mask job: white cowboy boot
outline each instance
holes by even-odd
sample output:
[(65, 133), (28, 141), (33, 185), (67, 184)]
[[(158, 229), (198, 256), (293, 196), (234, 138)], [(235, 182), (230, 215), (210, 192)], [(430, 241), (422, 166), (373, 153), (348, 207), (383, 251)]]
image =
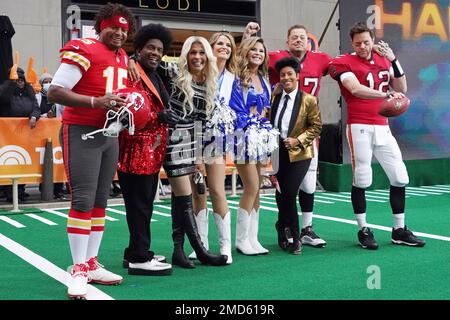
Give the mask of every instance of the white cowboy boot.
[(259, 212), (254, 209), (252, 209), (250, 216), (249, 240), (249, 241), (254, 250), (259, 254), (264, 255), (262, 254), (266, 254), (270, 251), (266, 249), (259, 243), (258, 239), (259, 217)]
[(223, 219), (219, 214), (215, 213), (213, 214), (217, 232), (219, 240), (220, 249), (220, 253), (227, 256), (227, 264), (232, 264), (231, 245), (231, 227), (230, 212), (227, 212)]
[(237, 212), (236, 235), (236, 240), (235, 242), (236, 250), (241, 253), (247, 255), (256, 255), (259, 253), (251, 245), (249, 239), (250, 216), (246, 210), (239, 207)]

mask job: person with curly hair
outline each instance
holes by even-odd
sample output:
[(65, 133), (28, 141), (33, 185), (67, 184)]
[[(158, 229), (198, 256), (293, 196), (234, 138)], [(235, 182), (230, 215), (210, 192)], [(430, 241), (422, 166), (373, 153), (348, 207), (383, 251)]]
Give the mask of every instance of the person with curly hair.
[[(300, 254), (302, 250), (301, 236), (296, 200), (300, 186), (306, 175), (314, 154), (313, 140), (321, 133), (322, 125), (317, 98), (303, 91), (298, 88), (298, 79), (301, 68), (300, 62), (293, 57), (286, 57), (278, 61), (275, 66), (277, 71), (280, 75), (279, 82), (283, 89), (280, 94), (274, 94), (270, 117), (271, 122), (280, 132), (278, 155), (276, 163), (274, 157), (273, 162), (277, 168), (276, 177), (279, 184), (276, 193), (276, 199), (278, 210), (278, 220), (276, 226), (278, 238), (278, 244), (282, 249), (294, 254)], [(292, 237), (292, 243), (288, 240)]]
[(75, 299), (85, 299), (87, 292), (87, 282), (108, 285), (117, 285), (123, 281), (123, 277), (106, 270), (98, 261), (98, 256), (105, 225), (105, 210), (112, 180), (116, 172), (119, 148), (118, 139), (101, 135), (85, 139), (81, 136), (103, 127), (109, 109), (117, 110), (126, 104), (124, 99), (112, 94), (113, 91), (126, 86), (128, 56), (121, 47), (135, 30), (135, 22), (132, 12), (121, 4), (109, 3), (100, 8), (95, 18), (95, 29), (98, 35), (98, 39), (91, 38), (71, 40), (61, 50), (61, 64), (54, 77), (48, 92), (48, 99), (65, 106), (60, 137), (65, 167), (72, 196), (67, 227), (70, 249), (74, 265), (70, 269), (71, 275), (67, 284), (69, 297)]
[(123, 266), (128, 269), (128, 273), (132, 275), (168, 275), (172, 273), (172, 266), (165, 262), (165, 256), (156, 255), (150, 250), (151, 242), (151, 234), (150, 227), (153, 211), (153, 204), (158, 185), (160, 171), (166, 150), (168, 124), (175, 124), (175, 119), (167, 110), (169, 102), (169, 94), (157, 72), (158, 67), (164, 54), (169, 50), (172, 40), (171, 32), (161, 24), (149, 24), (138, 30), (134, 40), (134, 47), (136, 62), (140, 80), (132, 85), (140, 90), (145, 90), (150, 98), (150, 107), (151, 111), (150, 120), (142, 130), (136, 130), (132, 136), (124, 129), (119, 135), (119, 154), (118, 175), (126, 209), (126, 215), (129, 232), (129, 243), (124, 252)]
[[(323, 76), (328, 75), (328, 64), (332, 59), (327, 53), (319, 51), (317, 48), (309, 50), (309, 41), (307, 28), (304, 25), (296, 24), (288, 28), (286, 42), (287, 50), (281, 50), (269, 51), (269, 81), (274, 88), (273, 95), (280, 91), (281, 86), (278, 86), (280, 79), (279, 74), (276, 69), (276, 63), (283, 58), (290, 57), (294, 57), (301, 63), (301, 67), (298, 84), (300, 90), (307, 93), (318, 97), (321, 86)], [(302, 214), (302, 221), (301, 240), (302, 244), (311, 246), (315, 248), (322, 248), (326, 246), (326, 242), (314, 231), (313, 224), (314, 195), (317, 183), (318, 161), (318, 149), (319, 143), (317, 138), (313, 145), (314, 151), (314, 155), (307, 173), (300, 186), (299, 195), (299, 202)], [(255, 22), (249, 22), (247, 25), (243, 35), (244, 39), (250, 37), (260, 30), (259, 24)]]

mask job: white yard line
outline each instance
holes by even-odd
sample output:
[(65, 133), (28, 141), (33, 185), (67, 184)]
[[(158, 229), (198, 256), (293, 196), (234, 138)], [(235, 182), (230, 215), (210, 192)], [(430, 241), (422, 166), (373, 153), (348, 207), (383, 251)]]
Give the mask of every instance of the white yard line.
[(160, 215), (166, 217), (171, 217), (171, 214), (164, 213), (159, 211), (153, 210), (153, 214)]
[(351, 203), (351, 200), (337, 198), (333, 198), (328, 196), (324, 196), (315, 194), (315, 198), (323, 199), (326, 200), (331, 201), (329, 200), (341, 202)]
[(42, 211), (50, 213), (64, 218), (68, 218), (68, 215), (60, 212), (55, 209), (42, 209)]
[[(313, 214), (313, 217), (325, 220), (334, 221), (349, 224), (356, 225), (357, 223), (356, 221), (333, 217), (315, 214)], [(450, 242), (450, 237), (443, 236), (414, 231), (414, 234), (417, 236), (428, 238)], [(368, 224), (369, 227), (375, 229), (383, 230), (385, 231), (392, 232), (392, 228), (390, 227), (380, 226), (381, 225)], [(261, 210), (262, 209), (274, 212), (278, 212), (278, 210), (271, 207), (263, 206), (261, 206)], [(234, 201), (228, 201), (229, 203), (238, 204), (238, 202)], [(298, 214), (301, 215), (300, 211)]]
[[(57, 210), (65, 210), (61, 208), (59, 209), (41, 209), (41, 211), (47, 212), (61, 217), (68, 218), (68, 215), (60, 212)], [(107, 216), (104, 218), (109, 221), (117, 221), (119, 220), (114, 218)]]
[(171, 210), (171, 207), (169, 206), (164, 205), (154, 204), (154, 206), (155, 206), (166, 209)]
[(450, 189), (440, 188), (442, 187), (427, 186), (424, 186), (420, 187), (426, 190), (435, 191), (439, 192), (450, 193)]
[(372, 190), (369, 192), (373, 193), (383, 195), (389, 196), (390, 191), (386, 190)]
[(263, 200), (259, 199), (261, 200), (258, 202), (265, 204), (275, 204), (276, 206), (276, 201), (275, 203), (273, 202)]
[[(389, 200), (389, 196), (386, 195), (382, 197), (383, 196), (379, 196), (379, 193), (377, 196), (370, 194), (373, 192), (371, 191), (366, 191), (365, 194), (366, 197), (375, 198), (373, 199)], [(351, 195), (351, 193), (349, 192), (343, 192), (343, 194), (346, 194)]]
[[(421, 187), (419, 188), (411, 187), (407, 187), (406, 190), (410, 190), (414, 192), (418, 191), (419, 192), (425, 193), (425, 194), (442, 195), (442, 192), (444, 191), (432, 190), (428, 190)], [(448, 191), (449, 192), (450, 194), (450, 191)]]
[(107, 211), (115, 213), (122, 215), (124, 215), (125, 217), (126, 213), (125, 211), (124, 211), (111, 208), (106, 208)]
[(406, 190), (405, 193), (407, 195), (419, 196), (424, 197), (428, 196), (429, 195), (423, 194), (413, 193), (413, 192)]
[(0, 216), (0, 220), (2, 220), (7, 223), (17, 228), (25, 228), (26, 226), (20, 223), (5, 216), (1, 215)]
[[(70, 275), (65, 271), (58, 267), (46, 259), (40, 256), (18, 243), (14, 241), (0, 233), (0, 245), (19, 257), (39, 270), (64, 285), (66, 285), (67, 279)], [(86, 298), (88, 300), (114, 300), (113, 298), (95, 287), (91, 285), (88, 285), (88, 290)], [(39, 290), (39, 288), (35, 288), (35, 290)]]
[(27, 216), (33, 219), (35, 219), (43, 223), (51, 226), (58, 225), (58, 224), (54, 222), (39, 216), (35, 214), (24, 214)]
[(406, 192), (411, 191), (417, 193), (429, 195), (442, 195), (442, 193), (435, 192), (429, 191), (424, 190), (419, 188), (413, 187), (406, 187)]
[[(389, 191), (367, 191), (366, 194), (367, 196), (367, 193), (373, 194), (380, 195), (384, 196), (385, 199), (389, 199)], [(407, 198), (411, 197), (407, 195), (405, 197)], [(421, 195), (419, 196), (424, 196), (422, 195)], [(373, 197), (372, 194), (371, 196)]]
[[(124, 211), (111, 208), (106, 208), (106, 212), (107, 211), (121, 215), (126, 216), (126, 212)], [(152, 219), (151, 218), (151, 222), (155, 222), (158, 220)], [(119, 220), (115, 219), (113, 220), (117, 221)], [(108, 218), (107, 216), (106, 218)]]
[[(320, 200), (315, 198), (314, 201), (319, 203), (334, 204), (335, 202), (323, 200)], [(271, 200), (275, 199), (275, 196), (270, 196), (264, 195), (266, 196), (260, 196), (260, 198), (269, 199), (273, 199)], [(263, 203), (263, 201), (261, 200), (259, 201)]]
[[(336, 197), (340, 198), (351, 199), (351, 196), (343, 194), (336, 194), (332, 193), (334, 194), (326, 194), (327, 196)], [(366, 200), (369, 201), (374, 202), (378, 202), (385, 203), (386, 201), (381, 200), (371, 199), (369, 195), (366, 194)]]

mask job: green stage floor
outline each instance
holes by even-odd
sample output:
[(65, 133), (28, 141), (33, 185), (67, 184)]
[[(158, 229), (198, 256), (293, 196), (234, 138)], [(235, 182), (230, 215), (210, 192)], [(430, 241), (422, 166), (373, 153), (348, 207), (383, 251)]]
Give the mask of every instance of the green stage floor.
[[(233, 264), (225, 267), (213, 267), (197, 264), (197, 268), (187, 270), (175, 266), (171, 276), (159, 277), (129, 276), (122, 266), (123, 249), (127, 245), (128, 233), (123, 205), (110, 206), (107, 211), (108, 219), (104, 239), (100, 253), (100, 262), (113, 272), (121, 274), (124, 278), (122, 285), (113, 287), (96, 285), (90, 286), (88, 299), (147, 300), (292, 300), (328, 299), (450, 299), (450, 185), (407, 188), (407, 205), (406, 224), (418, 235), (427, 241), (425, 248), (412, 248), (390, 244), (390, 233), (392, 221), (387, 190), (367, 191), (367, 218), (381, 247), (376, 251), (363, 250), (357, 244), (357, 229), (352, 212), (350, 194), (326, 192), (316, 194), (314, 226), (317, 233), (329, 243), (323, 250), (304, 246), (302, 255), (290, 255), (278, 248), (274, 225), (277, 215), (274, 195), (262, 195), (259, 233), (260, 242), (271, 251), (268, 255), (249, 257), (233, 252)], [(66, 300), (65, 271), (71, 262), (66, 231), (66, 216), (69, 208), (55, 209), (29, 209), (19, 214), (13, 214), (7, 211), (0, 211), (0, 258), (2, 262), (0, 276), (0, 300)], [(167, 256), (169, 263), (172, 251), (170, 201), (164, 201), (156, 203), (152, 225), (152, 248), (156, 253)], [(210, 249), (218, 252), (217, 240), (213, 219), (210, 215)], [(232, 213), (232, 234), (234, 239), (235, 215), (239, 197), (229, 197), (229, 203)], [(186, 254), (190, 254), (190, 246), (185, 245)]]

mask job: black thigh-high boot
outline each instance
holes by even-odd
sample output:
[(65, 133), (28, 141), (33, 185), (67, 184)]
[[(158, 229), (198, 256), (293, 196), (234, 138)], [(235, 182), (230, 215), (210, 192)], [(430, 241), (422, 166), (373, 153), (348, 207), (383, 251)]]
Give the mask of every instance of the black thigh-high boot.
[[(183, 217), (177, 214), (177, 210), (176, 205), (173, 194), (172, 195), (171, 211), (172, 219), (172, 237), (174, 245), (174, 249), (172, 257), (172, 264), (185, 268), (195, 268), (195, 264), (186, 257), (183, 247), (184, 243), (184, 239), (185, 233), (183, 225)], [(178, 212), (180, 211), (178, 208)]]
[(175, 208), (175, 214), (179, 219), (183, 221), (184, 232), (185, 232), (189, 240), (189, 241), (197, 256), (197, 258), (201, 263), (215, 266), (219, 266), (226, 265), (227, 259), (227, 255), (219, 255), (213, 254), (206, 250), (200, 238), (194, 216), (193, 214), (192, 197), (191, 195), (187, 196), (175, 196), (173, 200), (173, 205)]

